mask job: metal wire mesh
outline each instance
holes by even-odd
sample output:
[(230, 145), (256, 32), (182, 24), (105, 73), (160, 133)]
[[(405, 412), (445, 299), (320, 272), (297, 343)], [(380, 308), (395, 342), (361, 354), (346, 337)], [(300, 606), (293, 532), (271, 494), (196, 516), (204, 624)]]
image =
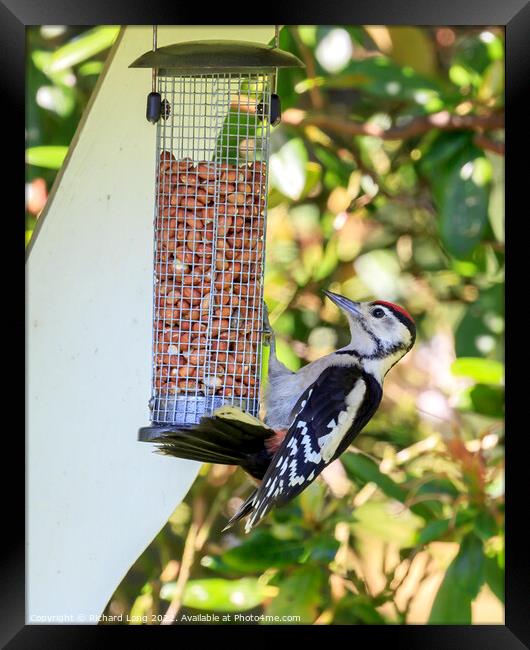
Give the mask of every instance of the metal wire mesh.
[(270, 101), (272, 74), (212, 74), (199, 76), (159, 77), (158, 87), (165, 112), (157, 125), (157, 182), (154, 227), (153, 379), (150, 405), (152, 422), (191, 425), (223, 403), (235, 404), (253, 414), (258, 415), (260, 390), (264, 239), (266, 212)]

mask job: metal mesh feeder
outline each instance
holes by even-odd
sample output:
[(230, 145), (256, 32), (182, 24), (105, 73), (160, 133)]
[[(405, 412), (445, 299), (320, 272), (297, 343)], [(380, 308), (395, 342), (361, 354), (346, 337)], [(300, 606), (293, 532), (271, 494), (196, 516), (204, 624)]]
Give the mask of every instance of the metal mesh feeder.
[(130, 66), (153, 68), (153, 91), (148, 95), (147, 120), (157, 124), (156, 189), (154, 225), (153, 322), (151, 426), (140, 428), (140, 440), (149, 440), (167, 428), (191, 426), (223, 404), (233, 404), (256, 416), (259, 410), (262, 335), (263, 331), (263, 278), (270, 126), (280, 122), (279, 98), (273, 91), (278, 68), (303, 65), (294, 55), (264, 45), (229, 41), (197, 41), (158, 48), (143, 55)]

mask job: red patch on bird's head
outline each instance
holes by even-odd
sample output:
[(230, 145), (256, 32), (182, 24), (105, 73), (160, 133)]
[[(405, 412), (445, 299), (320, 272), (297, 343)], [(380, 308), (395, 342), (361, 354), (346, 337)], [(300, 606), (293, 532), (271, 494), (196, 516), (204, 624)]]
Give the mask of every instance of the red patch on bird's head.
[(396, 304), (386, 301), (379, 300), (372, 304), (377, 304), (381, 305), (386, 306), (400, 313), (407, 318), (410, 322), (414, 324), (414, 320), (410, 314), (402, 307)]

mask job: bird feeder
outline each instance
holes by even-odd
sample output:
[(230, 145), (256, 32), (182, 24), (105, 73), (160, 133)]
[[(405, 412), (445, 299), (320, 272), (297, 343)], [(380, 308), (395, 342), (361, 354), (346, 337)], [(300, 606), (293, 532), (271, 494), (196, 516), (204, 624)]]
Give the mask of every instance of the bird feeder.
[(223, 404), (233, 404), (256, 416), (259, 411), (263, 301), (264, 245), (266, 214), (270, 127), (281, 121), (280, 99), (274, 92), (278, 68), (304, 65), (293, 55), (268, 45), (234, 41), (196, 41), (155, 48), (134, 61), (130, 67), (145, 67), (153, 69), (153, 90), (148, 96), (146, 118), (157, 126), (154, 232), (153, 313), (151, 426), (140, 428), (140, 440), (150, 440), (167, 430), (192, 426)]

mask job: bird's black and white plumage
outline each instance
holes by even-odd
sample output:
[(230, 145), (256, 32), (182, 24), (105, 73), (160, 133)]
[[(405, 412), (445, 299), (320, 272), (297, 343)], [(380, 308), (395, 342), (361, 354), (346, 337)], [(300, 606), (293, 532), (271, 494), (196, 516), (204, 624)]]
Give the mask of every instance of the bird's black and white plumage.
[(381, 400), (383, 379), (387, 372), (413, 345), (415, 338), (415, 325), (410, 315), (403, 308), (388, 302), (356, 303), (336, 294), (325, 293), (343, 310), (349, 321), (352, 338), (349, 345), (309, 364), (296, 373), (290, 371), (276, 358), (273, 340), (271, 347), (265, 423), (234, 407), (223, 407), (192, 429), (184, 431), (166, 429), (159, 440), (162, 452), (180, 457), (225, 464), (240, 465), (260, 484), (229, 521), (227, 526), (244, 517), (248, 517), (245, 528), (248, 533), (275, 505), (285, 504), (305, 489), (332, 462), (342, 454), (375, 413)]
[[(344, 365), (328, 366), (317, 379), (302, 395), (293, 420), (281, 444), (273, 457), (260, 485), (250, 499), (251, 513), (245, 527), (248, 532), (276, 504), (280, 505), (289, 501), (305, 489), (334, 460), (339, 457), (376, 411), (382, 396), (381, 385), (369, 374), (364, 372), (356, 362)], [(240, 513), (235, 513), (234, 522)]]

